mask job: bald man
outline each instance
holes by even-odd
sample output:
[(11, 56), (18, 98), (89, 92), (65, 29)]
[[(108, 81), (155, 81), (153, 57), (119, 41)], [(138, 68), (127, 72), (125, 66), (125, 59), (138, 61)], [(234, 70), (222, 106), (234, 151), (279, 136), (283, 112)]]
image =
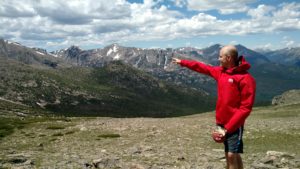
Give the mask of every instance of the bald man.
[(242, 138), (245, 120), (249, 115), (252, 109), (254, 103), (256, 86), (255, 80), (248, 72), (250, 65), (243, 56), (238, 57), (238, 52), (235, 46), (227, 45), (222, 48), (219, 53), (219, 58), (220, 66), (211, 66), (201, 62), (186, 60), (181, 60), (177, 58), (173, 58), (172, 62), (188, 68), (197, 72), (208, 75), (215, 79), (217, 83), (218, 95), (216, 109), (216, 121), (217, 129), (211, 134), (214, 140), (219, 143), (224, 143), (225, 154), (227, 165), (227, 169), (243, 169), (243, 163), (240, 154), (243, 153), (243, 143)]

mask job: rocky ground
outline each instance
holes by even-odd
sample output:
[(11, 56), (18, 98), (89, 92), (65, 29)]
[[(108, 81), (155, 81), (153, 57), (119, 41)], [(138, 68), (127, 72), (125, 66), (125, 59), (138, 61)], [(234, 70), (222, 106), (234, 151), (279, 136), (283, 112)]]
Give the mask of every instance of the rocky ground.
[[(173, 168), (188, 169), (223, 169), (225, 165), (224, 153), (222, 144), (214, 143), (210, 137), (211, 130), (214, 126), (214, 114), (210, 112), (196, 115), (172, 118), (107, 118), (103, 117), (95, 118), (61, 118), (41, 119), (16, 129), (14, 133), (5, 137), (0, 140), (0, 168), (55, 168), (59, 169), (63, 168), (70, 169), (82, 168), (86, 169), (91, 168), (159, 169), (169, 169)], [(245, 152), (242, 157), (246, 169), (262, 169), (283, 168), (287, 169), (300, 168), (300, 117), (300, 105), (255, 108), (252, 114), (247, 121), (244, 136)]]

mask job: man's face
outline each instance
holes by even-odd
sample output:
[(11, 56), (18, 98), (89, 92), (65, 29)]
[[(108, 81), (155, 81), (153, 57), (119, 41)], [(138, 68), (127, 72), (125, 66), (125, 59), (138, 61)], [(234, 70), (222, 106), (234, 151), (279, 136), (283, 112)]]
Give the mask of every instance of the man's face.
[(218, 59), (220, 63), (220, 66), (227, 68), (230, 64), (230, 62), (229, 57), (224, 54), (224, 50), (222, 49), (221, 49), (219, 54), (219, 58)]

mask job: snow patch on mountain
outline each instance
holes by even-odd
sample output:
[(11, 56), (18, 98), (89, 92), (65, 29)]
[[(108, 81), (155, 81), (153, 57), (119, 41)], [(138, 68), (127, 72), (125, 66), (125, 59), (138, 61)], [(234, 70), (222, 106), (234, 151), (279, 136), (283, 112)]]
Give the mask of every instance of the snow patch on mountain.
[(168, 68), (167, 67), (167, 63), (168, 59), (167, 55), (165, 55), (165, 58), (164, 69)]
[(133, 65), (136, 67), (138, 67), (138, 63), (139, 64), (141, 60), (141, 56), (140, 56), (138, 61)]
[(113, 51), (115, 54), (118, 50), (118, 48), (116, 44), (114, 44)]
[(6, 40), (6, 43), (11, 44), (18, 45), (19, 46), (23, 46), (21, 44), (17, 42), (13, 42), (8, 40)]
[(118, 52), (118, 47), (115, 43), (113, 46), (113, 48), (110, 48), (107, 52), (107, 56), (112, 55), (110, 54), (114, 53)]
[(47, 53), (50, 55), (54, 57), (59, 57), (56, 55), (51, 53)]
[(107, 57), (108, 56), (114, 51), (110, 48), (107, 53)]
[(113, 57), (113, 60), (119, 60), (120, 58), (119, 52), (117, 55)]
[(37, 51), (35, 51), (36, 53), (42, 55), (46, 55), (44, 53)]

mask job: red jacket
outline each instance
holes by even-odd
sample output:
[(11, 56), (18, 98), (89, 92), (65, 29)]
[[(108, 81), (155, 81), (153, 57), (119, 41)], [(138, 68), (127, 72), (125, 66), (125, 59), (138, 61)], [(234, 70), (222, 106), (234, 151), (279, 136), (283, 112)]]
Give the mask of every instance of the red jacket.
[(216, 123), (224, 126), (228, 133), (232, 133), (245, 123), (246, 118), (247, 118), (251, 111), (254, 103), (256, 86), (255, 80), (247, 71), (250, 67), (249, 63), (245, 61), (244, 57), (241, 56), (239, 62), (240, 64), (234, 68), (226, 69), (220, 66), (211, 66), (197, 61), (181, 60), (181, 65), (198, 72), (208, 75), (212, 77), (217, 81), (218, 91), (218, 96), (216, 108)]

